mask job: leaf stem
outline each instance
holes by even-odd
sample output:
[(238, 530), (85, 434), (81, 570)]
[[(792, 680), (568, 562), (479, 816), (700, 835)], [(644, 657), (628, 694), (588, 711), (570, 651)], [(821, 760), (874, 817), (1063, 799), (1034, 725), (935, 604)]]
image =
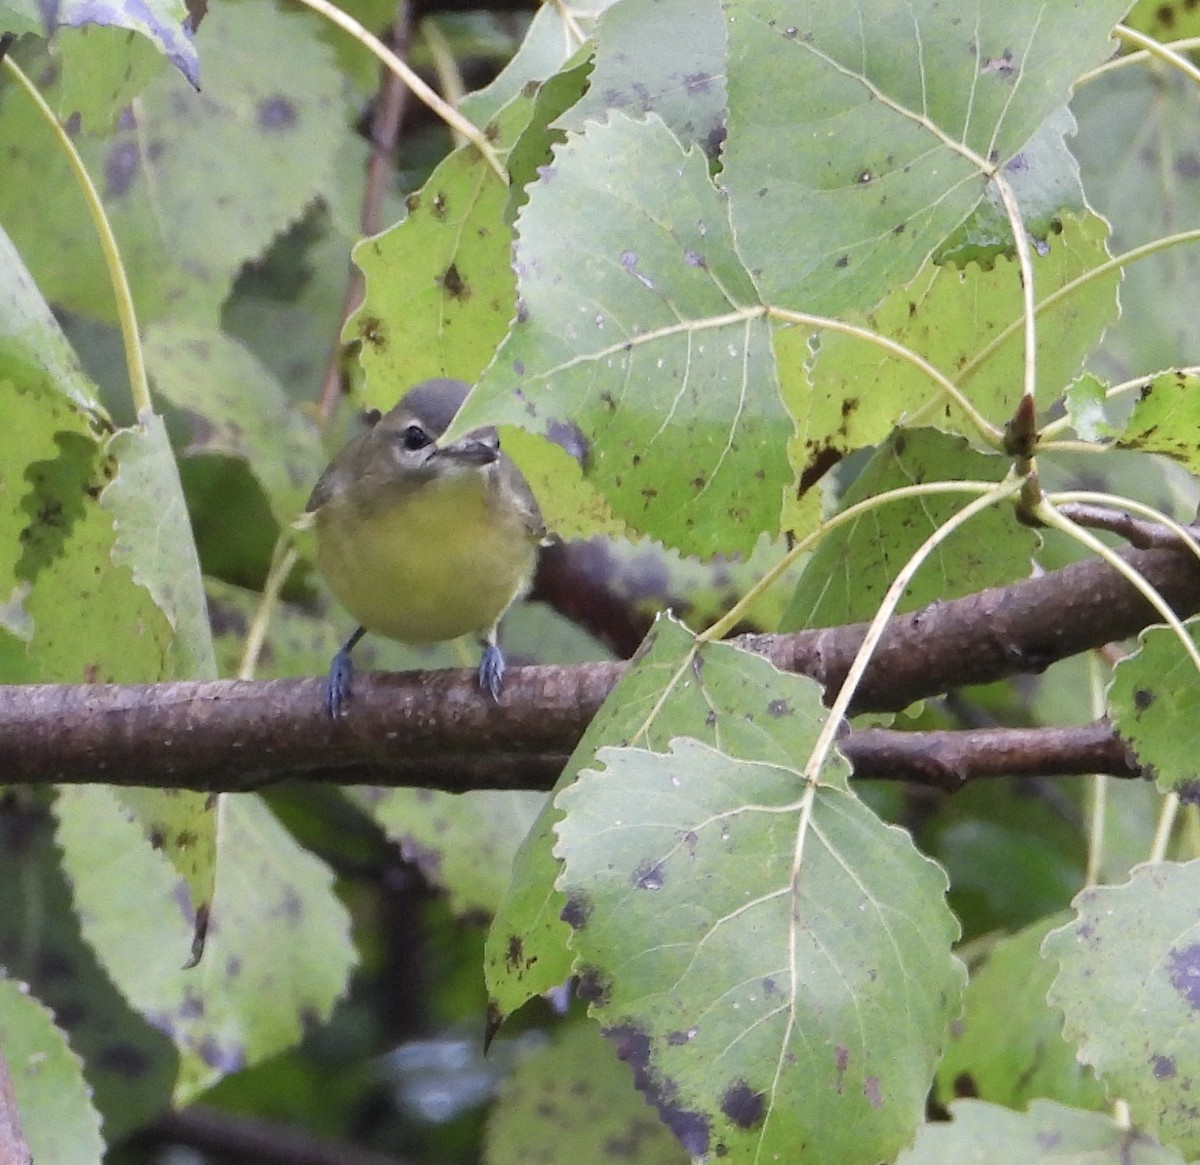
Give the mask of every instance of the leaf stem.
[(504, 184), (508, 185), (508, 174), (483, 132), (443, 99), (417, 75), (413, 69), (357, 20), (327, 0), (297, 0), (302, 4), (323, 16), (345, 31), (376, 56), (385, 66), (402, 79), (417, 98), (454, 130), (475, 146)]
[[(1108, 779), (1105, 774), (1097, 773), (1090, 778), (1091, 792), (1087, 839), (1087, 855), (1084, 882), (1085, 887), (1095, 886), (1100, 880), (1104, 858)], [(1105, 713), (1105, 678), (1099, 655), (1095, 651), (1088, 653), (1088, 677), (1090, 701), (1093, 720), (1099, 720)]]
[(1114, 34), (1125, 43), (1137, 46), (1140, 50), (1180, 71), (1193, 82), (1200, 86), (1200, 69), (1183, 55), (1167, 45), (1125, 25), (1117, 25), (1114, 30)]
[[(1143, 64), (1159, 54), (1152, 52), (1148, 49), (1143, 49), (1110, 60), (1082, 74), (1075, 79), (1074, 86), (1076, 90), (1082, 85), (1092, 82), (1107, 74), (1126, 67)], [(1200, 48), (1200, 36), (1193, 36), (1169, 42), (1154, 42), (1161, 48), (1174, 53)]]
[(1010, 185), (999, 169), (990, 176), (999, 193), (1011, 226), (1015, 243), (1022, 286), (1022, 315), (1025, 333), (1024, 342), (1024, 374), (1023, 395), (1036, 401), (1037, 367), (1037, 338), (1033, 264), (1028, 238), (1018, 203)]
[(272, 616), (277, 605), (282, 588), (299, 558), (299, 551), (285, 534), (277, 540), (268, 572), (258, 604), (248, 631), (236, 678), (243, 680), (253, 680)]
[[(427, 17), (419, 24), (419, 34), (423, 37), (430, 52), (442, 92), (453, 107), (466, 95), (462, 76), (448, 42), (434, 17)], [(467, 139), (457, 127), (451, 127), (455, 146), (462, 147), (467, 144)]]
[(135, 413), (152, 412), (152, 406), (134, 304), (124, 265), (121, 260), (118, 246), (99, 195), (79, 154), (58, 118), (40, 92), (11, 57), (4, 57), (3, 64), (24, 89), (54, 133), (80, 187), (99, 239), (116, 305), (125, 354), (127, 374)]

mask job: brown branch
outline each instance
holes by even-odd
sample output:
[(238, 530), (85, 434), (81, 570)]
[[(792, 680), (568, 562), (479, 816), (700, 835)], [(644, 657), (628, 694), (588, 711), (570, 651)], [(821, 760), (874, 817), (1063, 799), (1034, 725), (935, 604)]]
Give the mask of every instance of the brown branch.
[[(320, 679), (194, 682), (153, 685), (35, 686), (5, 688), (0, 698), (0, 770), (9, 782), (140, 784), (218, 790), (248, 789), (287, 776), (321, 773), (321, 779), (446, 788), (546, 788), (558, 758), (569, 753), (623, 671), (621, 662), (512, 668), (500, 705), (480, 698), (473, 672), (453, 671), (358, 675), (350, 715), (335, 724), (323, 713)], [(1036, 578), (925, 608), (891, 622), (854, 701), (856, 711), (894, 709), (956, 687), (1042, 670), (1052, 662), (1136, 633), (1156, 618), (1152, 608), (1114, 569), (1099, 561), (1088, 561)], [(812, 676), (833, 692), (842, 681), (865, 632), (862, 625), (775, 636), (743, 636), (736, 642), (784, 668)], [(1126, 552), (1125, 556), (1184, 617), (1200, 609), (1200, 564), (1188, 553), (1160, 549)]]

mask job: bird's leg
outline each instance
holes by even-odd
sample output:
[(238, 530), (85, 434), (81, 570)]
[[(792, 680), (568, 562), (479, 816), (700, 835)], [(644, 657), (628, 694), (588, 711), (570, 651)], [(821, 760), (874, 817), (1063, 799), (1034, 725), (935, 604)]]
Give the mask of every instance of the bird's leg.
[(492, 699), (498, 703), (506, 666), (504, 658), (497, 641), (498, 628), (494, 626), (481, 641), (483, 651), (478, 674), (480, 688), (491, 695)]
[(366, 628), (359, 626), (333, 657), (325, 685), (325, 707), (330, 716), (337, 719), (344, 715), (349, 698), (353, 673), (352, 650), (365, 634)]

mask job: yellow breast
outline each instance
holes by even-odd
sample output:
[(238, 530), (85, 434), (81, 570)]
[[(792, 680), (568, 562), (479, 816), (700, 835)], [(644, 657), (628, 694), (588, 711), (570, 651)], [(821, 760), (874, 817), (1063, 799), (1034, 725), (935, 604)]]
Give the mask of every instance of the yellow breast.
[(410, 644), (432, 643), (489, 631), (527, 584), (535, 562), (536, 542), (519, 513), (501, 505), (485, 470), (474, 469), (429, 480), (416, 489), (364, 498), (351, 491), (331, 499), (314, 514), (319, 567), (337, 598), (360, 624), (373, 632)]

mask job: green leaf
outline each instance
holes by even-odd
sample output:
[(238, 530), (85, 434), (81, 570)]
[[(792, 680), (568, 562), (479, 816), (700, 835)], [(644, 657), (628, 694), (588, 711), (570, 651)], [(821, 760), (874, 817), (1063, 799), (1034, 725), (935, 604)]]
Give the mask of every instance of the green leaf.
[(483, 1165), (528, 1165), (531, 1161), (560, 1161), (564, 1144), (569, 1144), (572, 1165), (611, 1165), (615, 1159), (634, 1165), (684, 1165), (687, 1159), (677, 1142), (649, 1109), (633, 1087), (630, 1075), (592, 1023), (574, 1022), (556, 1034), (553, 1044), (523, 1056), (503, 1086), (488, 1120)]
[[(312, 35), (315, 18), (306, 13), (283, 13), (266, 4), (213, 5), (203, 24), (206, 70), (204, 94), (193, 92), (170, 72), (154, 79), (140, 96), (137, 119), (129, 118), (112, 138), (76, 142), (110, 216), (143, 324), (168, 315), (215, 323), (236, 275), (333, 180), (340, 138), (345, 134), (343, 81), (332, 65), (332, 53)], [(49, 299), (83, 314), (114, 321), (115, 308), (108, 275), (73, 175), (24, 95), (9, 86), (0, 103), (0, 136), (6, 143), (4, 184), (0, 185), (0, 216)]]
[(1200, 12), (1190, 0), (1137, 0), (1122, 23), (1163, 42), (1200, 35)]
[[(1176, 793), (1189, 802), (1200, 796), (1200, 773), (1197, 766), (1200, 744), (1200, 676), (1172, 629), (1154, 626), (1141, 634), (1139, 651), (1117, 663), (1108, 692), (1108, 715), (1120, 736), (1131, 745), (1141, 765), (1152, 767), (1159, 790)], [(1188, 626), (1193, 642), (1200, 641), (1195, 624)]]
[(327, 461), (316, 426), (289, 404), (277, 380), (236, 340), (196, 325), (164, 323), (151, 328), (144, 343), (147, 368), (159, 393), (190, 417), (192, 434), (184, 455), (228, 455), (244, 460), (261, 485), (271, 505), (273, 515), (281, 528), (286, 530), (303, 510), (308, 494)]
[[(0, 1110), (6, 1126), (17, 1125), (23, 1133), (32, 1161), (47, 1165), (98, 1165), (104, 1154), (104, 1143), (100, 1134), (100, 1118), (91, 1103), (90, 1092), (83, 1077), (81, 1065), (51, 1013), (28, 993), (28, 987), (14, 980), (0, 977), (0, 1050), (8, 1070), (16, 1112), (9, 1112), (4, 1092), (0, 1090)], [(11, 1138), (6, 1134), (0, 1145), (12, 1149)], [(19, 1158), (4, 1157), (18, 1165)]]
[[(766, 660), (723, 643), (699, 644), (682, 625), (667, 616), (660, 617), (633, 661), (580, 740), (555, 788), (564, 789), (590, 764), (601, 746), (624, 743), (664, 750), (676, 736), (690, 736), (744, 758), (787, 766), (811, 743), (810, 719), (822, 714), (813, 682), (778, 670)], [(567, 900), (553, 885), (560, 869), (552, 853), (553, 829), (562, 814), (548, 801), (513, 859), (512, 876), (489, 934), (485, 956), (485, 973), (494, 1021), (504, 1019), (530, 998), (560, 985), (570, 975), (569, 930), (560, 917)], [(830, 764), (824, 778), (848, 788), (848, 766)]]
[(1102, 1108), (1105, 1096), (1091, 1072), (1076, 1061), (1073, 1048), (1062, 1038), (1062, 1014), (1047, 1007), (1044, 999), (1054, 977), (1054, 967), (1041, 957), (1041, 943), (1048, 931), (1064, 919), (1057, 914), (996, 942), (981, 965), (972, 968), (964, 1002), (964, 1013), (952, 1027), (950, 1044), (936, 1074), (937, 1090), (944, 1103), (948, 1097), (964, 1095), (1019, 1109), (1039, 1097), (1090, 1109)]
[(58, 92), (57, 113), (64, 123), (74, 120), (90, 133), (104, 135), (114, 130), (120, 117), (151, 80), (165, 68), (163, 56), (147, 40), (123, 29), (84, 24), (80, 29), (59, 29), (51, 45), (52, 51), (61, 63), (62, 81)]
[(1200, 921), (1195, 908), (1200, 889), (1200, 860), (1184, 864), (1162, 863), (1138, 866), (1125, 885), (1089, 887), (1075, 899), (1076, 919), (1046, 937), (1043, 954), (1060, 965), (1048, 1000), (1065, 1013), (1064, 1034), (1077, 1045), (1077, 1058), (1093, 1067), (1111, 1095), (1126, 1099), (1134, 1122), (1194, 1159), (1200, 1152), (1200, 1132), (1195, 1119), (1194, 1082), (1200, 1072)]
[[(921, 544), (969, 500), (967, 493), (923, 496), (886, 503), (826, 535), (806, 564), (780, 630), (789, 631), (813, 627), (831, 627), (870, 619), (895, 576)], [(1038, 540), (1033, 531), (1015, 523), (1010, 506), (990, 508), (941, 544), (927, 560), (900, 601), (899, 612), (917, 609), (936, 600), (948, 600), (1025, 576)], [(961, 480), (999, 482), (1011, 467), (1011, 459), (977, 453), (962, 440), (933, 430), (905, 430), (896, 431), (874, 455), (841, 499), (840, 510), (889, 490), (918, 483)]]
[(177, 1065), (176, 1053), (167, 1038), (147, 1025), (125, 1002), (83, 938), (54, 838), (48, 804), (26, 792), (8, 796), (0, 808), (0, 883), (8, 889), (0, 902), (0, 962), (11, 976), (28, 982), (35, 995), (53, 1010), (75, 1050), (83, 1059), (85, 1078), (94, 1091), (94, 1102), (103, 1117), (105, 1136), (112, 1142), (148, 1123), (168, 1105)]
[(178, 676), (194, 679), (215, 679), (216, 668), (197, 555), (175, 461), (161, 418), (153, 414), (141, 417), (136, 427), (118, 431), (108, 443), (107, 454), (115, 460), (115, 468), (99, 502), (111, 517), (117, 540), (113, 548), (113, 562), (131, 567), (134, 579), (148, 590), (173, 627), (172, 651)]
[(656, 112), (683, 145), (698, 145), (714, 159), (724, 138), (726, 33), (718, 0), (626, 0), (603, 11), (594, 31), (595, 61), (588, 91), (558, 122), (563, 128), (583, 132), (587, 121), (602, 121), (611, 110), (633, 117)]
[[(834, 785), (807, 786), (798, 768), (743, 761), (681, 737), (666, 756), (629, 748), (600, 750), (604, 772), (590, 771), (558, 795), (558, 846), (581, 993), (635, 1075), (635, 1081), (690, 1153), (738, 1162), (791, 1157), (803, 1145), (805, 1161), (845, 1165), (890, 1159), (909, 1142), (922, 1119), (929, 1079), (959, 1006), (965, 973), (949, 949), (959, 929), (943, 898), (947, 880), (940, 868), (917, 852), (906, 832), (882, 822), (852, 794)], [(798, 714), (815, 740), (820, 712), (814, 688), (809, 707)]]
[(791, 431), (778, 393), (766, 322), (756, 307), (756, 294), (737, 256), (724, 202), (710, 181), (704, 156), (697, 149), (685, 152), (657, 116), (639, 124), (617, 115), (560, 146), (519, 217), (516, 256), (520, 301), (517, 322), (451, 430), (456, 433), (483, 422), (511, 423), (549, 436), (569, 420), (583, 434), (585, 471), (629, 527), (690, 553), (749, 552), (762, 531), (777, 531), (782, 488), (787, 476), (782, 447)]
[(367, 809), (393, 842), (397, 843), (404, 859), (418, 867), (429, 884), (447, 892), (452, 911), (460, 917), (493, 916), (509, 877), (513, 855), (547, 801), (547, 794), (514, 790), (486, 791), (452, 794), (426, 789), (399, 788), (383, 790), (352, 790), (350, 795)]
[(57, 804), (58, 836), (84, 934), (122, 994), (152, 1024), (171, 1038), (181, 1058), (174, 1099), (181, 1104), (222, 1076), (295, 1044), (312, 1022), (326, 1018), (343, 991), (354, 960), (346, 911), (336, 899), (329, 869), (299, 847), (255, 796), (228, 796), (222, 799), (216, 890), (207, 945), (198, 967), (182, 969), (191, 945), (192, 918), (179, 893), (181, 879), (169, 863), (145, 842), (139, 826), (106, 788), (99, 786), (71, 786), (61, 790)]
[(908, 4), (855, 2), (798, 8), (784, 0), (734, 0), (727, 4), (729, 117), (723, 181), (729, 192), (739, 248), (766, 302), (827, 315), (869, 307), (895, 285), (912, 277), (923, 262), (982, 200), (986, 167), (1009, 162), (1053, 112), (1065, 103), (1077, 75), (1111, 54), (1110, 30), (1127, 9), (1127, 0), (1048, 6), (1040, 0), (958, 3), (951, 20), (937, 0)]
[[(776, 345), (785, 399), (796, 418), (798, 433), (791, 450), (802, 493), (847, 451), (880, 442), (896, 424), (932, 423), (977, 437), (974, 429), (927, 374), (859, 338), (822, 332), (808, 379), (802, 374), (809, 355), (806, 329), (777, 332)], [(1022, 390), (1024, 356), (1021, 284), (1015, 261), (1000, 258), (989, 268), (927, 265), (911, 283), (892, 292), (878, 308), (860, 317), (845, 317), (916, 351), (955, 382), (979, 412), (999, 426), (1008, 419)], [(1091, 281), (1038, 316), (1038, 382), (1045, 400), (1056, 396), (1076, 376), (1083, 361), (1117, 311), (1117, 271)], [(1068, 215), (1045, 253), (1034, 257), (1035, 287), (1039, 301), (1106, 261), (1107, 224), (1095, 214), (1080, 220)]]
[(409, 217), (386, 232), (358, 243), (352, 254), (367, 280), (364, 302), (345, 327), (344, 338), (361, 340), (361, 359), (367, 375), (367, 399), (382, 410), (392, 407), (407, 388), (427, 378), (450, 376), (473, 384), (504, 335), (514, 311), (515, 281), (509, 262), (511, 239), (501, 220), (509, 191), (474, 148), (455, 151), (437, 168), (421, 190), (408, 198)]
[(1163, 1148), (1140, 1131), (1127, 1129), (1103, 1113), (1083, 1112), (1046, 1100), (1033, 1100), (1027, 1113), (1018, 1113), (1002, 1106), (966, 1099), (952, 1105), (953, 1123), (927, 1123), (913, 1148), (900, 1156), (896, 1165), (998, 1165), (1019, 1160), (1024, 1165), (1142, 1165), (1183, 1165), (1183, 1158), (1173, 1149)]
[(47, 37), (58, 27), (79, 27), (87, 25), (111, 26), (130, 30), (147, 38), (183, 75), (195, 87), (199, 87), (199, 71), (196, 51), (192, 41), (188, 12), (184, 0), (139, 0), (138, 4), (123, 0), (63, 0), (52, 7), (41, 6), (36, 0), (0, 0), (0, 27), (19, 33), (35, 31)]
[(1200, 472), (1200, 377), (1194, 373), (1172, 370), (1150, 378), (1142, 387), (1131, 416), (1116, 442), (1118, 447), (1142, 452), (1166, 455), (1183, 464), (1193, 474)]
[(1097, 443), (1114, 435), (1107, 408), (1107, 386), (1094, 375), (1085, 374), (1069, 386), (1065, 394), (1065, 405), (1072, 429), (1081, 440)]

